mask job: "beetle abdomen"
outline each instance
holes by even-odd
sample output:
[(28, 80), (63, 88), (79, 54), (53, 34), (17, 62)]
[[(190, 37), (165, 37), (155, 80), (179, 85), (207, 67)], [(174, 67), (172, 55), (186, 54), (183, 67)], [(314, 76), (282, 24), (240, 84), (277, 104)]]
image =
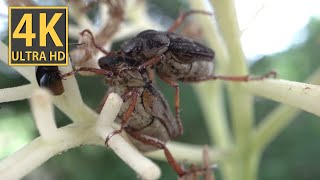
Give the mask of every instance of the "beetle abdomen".
[(199, 77), (211, 75), (213, 72), (214, 65), (212, 61), (197, 61), (186, 63), (180, 63), (177, 57), (174, 56), (171, 52), (167, 52), (165, 61), (161, 61), (156, 67), (157, 73), (161, 76), (169, 78), (173, 80), (177, 80), (182, 79), (188, 77)]
[(186, 37), (184, 37), (178, 34), (174, 33), (167, 33), (167, 35), (170, 39), (169, 51), (173, 54), (180, 63), (189, 63), (201, 61), (208, 61), (212, 62), (214, 58), (215, 54), (213, 50), (205, 46), (198, 42)]

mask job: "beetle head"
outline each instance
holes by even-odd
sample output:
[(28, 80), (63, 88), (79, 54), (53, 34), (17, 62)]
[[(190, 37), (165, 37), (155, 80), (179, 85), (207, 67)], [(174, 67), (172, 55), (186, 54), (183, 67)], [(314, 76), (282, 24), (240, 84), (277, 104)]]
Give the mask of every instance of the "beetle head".
[(126, 67), (130, 67), (139, 66), (141, 63), (138, 61), (132, 58), (126, 57), (124, 57), (120, 55), (110, 55), (102, 57), (98, 60), (98, 64), (100, 68), (105, 70), (110, 71), (114, 73), (121, 68)]
[(114, 72), (115, 71), (117, 67), (120, 62), (123, 62), (123, 57), (121, 56), (114, 55), (111, 55), (102, 57), (98, 60), (98, 64), (100, 68), (106, 70)]

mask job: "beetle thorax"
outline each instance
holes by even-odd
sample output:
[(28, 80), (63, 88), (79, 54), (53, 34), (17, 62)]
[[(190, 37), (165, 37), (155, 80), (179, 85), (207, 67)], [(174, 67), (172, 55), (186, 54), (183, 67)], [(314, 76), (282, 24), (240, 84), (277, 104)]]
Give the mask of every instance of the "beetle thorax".
[(170, 40), (166, 34), (162, 32), (151, 30), (147, 30), (140, 33), (135, 37), (125, 42), (122, 46), (122, 51), (126, 56), (137, 59), (141, 61), (146, 61), (151, 58), (162, 54), (168, 50), (168, 46), (170, 45)]

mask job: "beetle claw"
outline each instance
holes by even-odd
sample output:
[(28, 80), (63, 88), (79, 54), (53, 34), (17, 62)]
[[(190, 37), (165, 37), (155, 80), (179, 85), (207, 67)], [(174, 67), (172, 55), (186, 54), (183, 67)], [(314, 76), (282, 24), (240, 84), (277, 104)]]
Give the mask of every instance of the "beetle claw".
[(116, 130), (112, 132), (106, 137), (105, 141), (105, 145), (108, 147), (109, 147), (108, 143), (109, 141), (114, 135), (119, 134), (123, 131), (120, 129), (121, 130)]

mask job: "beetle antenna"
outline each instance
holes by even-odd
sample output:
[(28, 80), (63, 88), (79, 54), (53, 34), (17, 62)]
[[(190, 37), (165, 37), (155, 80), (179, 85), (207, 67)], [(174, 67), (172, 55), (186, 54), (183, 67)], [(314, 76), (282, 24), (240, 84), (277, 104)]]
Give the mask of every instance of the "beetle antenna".
[(72, 46), (76, 45), (77, 46), (85, 44), (86, 43), (70, 43), (67, 45)]
[(96, 44), (94, 38), (93, 33), (88, 29), (84, 29), (81, 33), (80, 31), (80, 35), (82, 36), (85, 34), (83, 33), (88, 33), (91, 37), (92, 42), (95, 48), (102, 52), (103, 53), (108, 56), (112, 53), (106, 50), (102, 47)]

